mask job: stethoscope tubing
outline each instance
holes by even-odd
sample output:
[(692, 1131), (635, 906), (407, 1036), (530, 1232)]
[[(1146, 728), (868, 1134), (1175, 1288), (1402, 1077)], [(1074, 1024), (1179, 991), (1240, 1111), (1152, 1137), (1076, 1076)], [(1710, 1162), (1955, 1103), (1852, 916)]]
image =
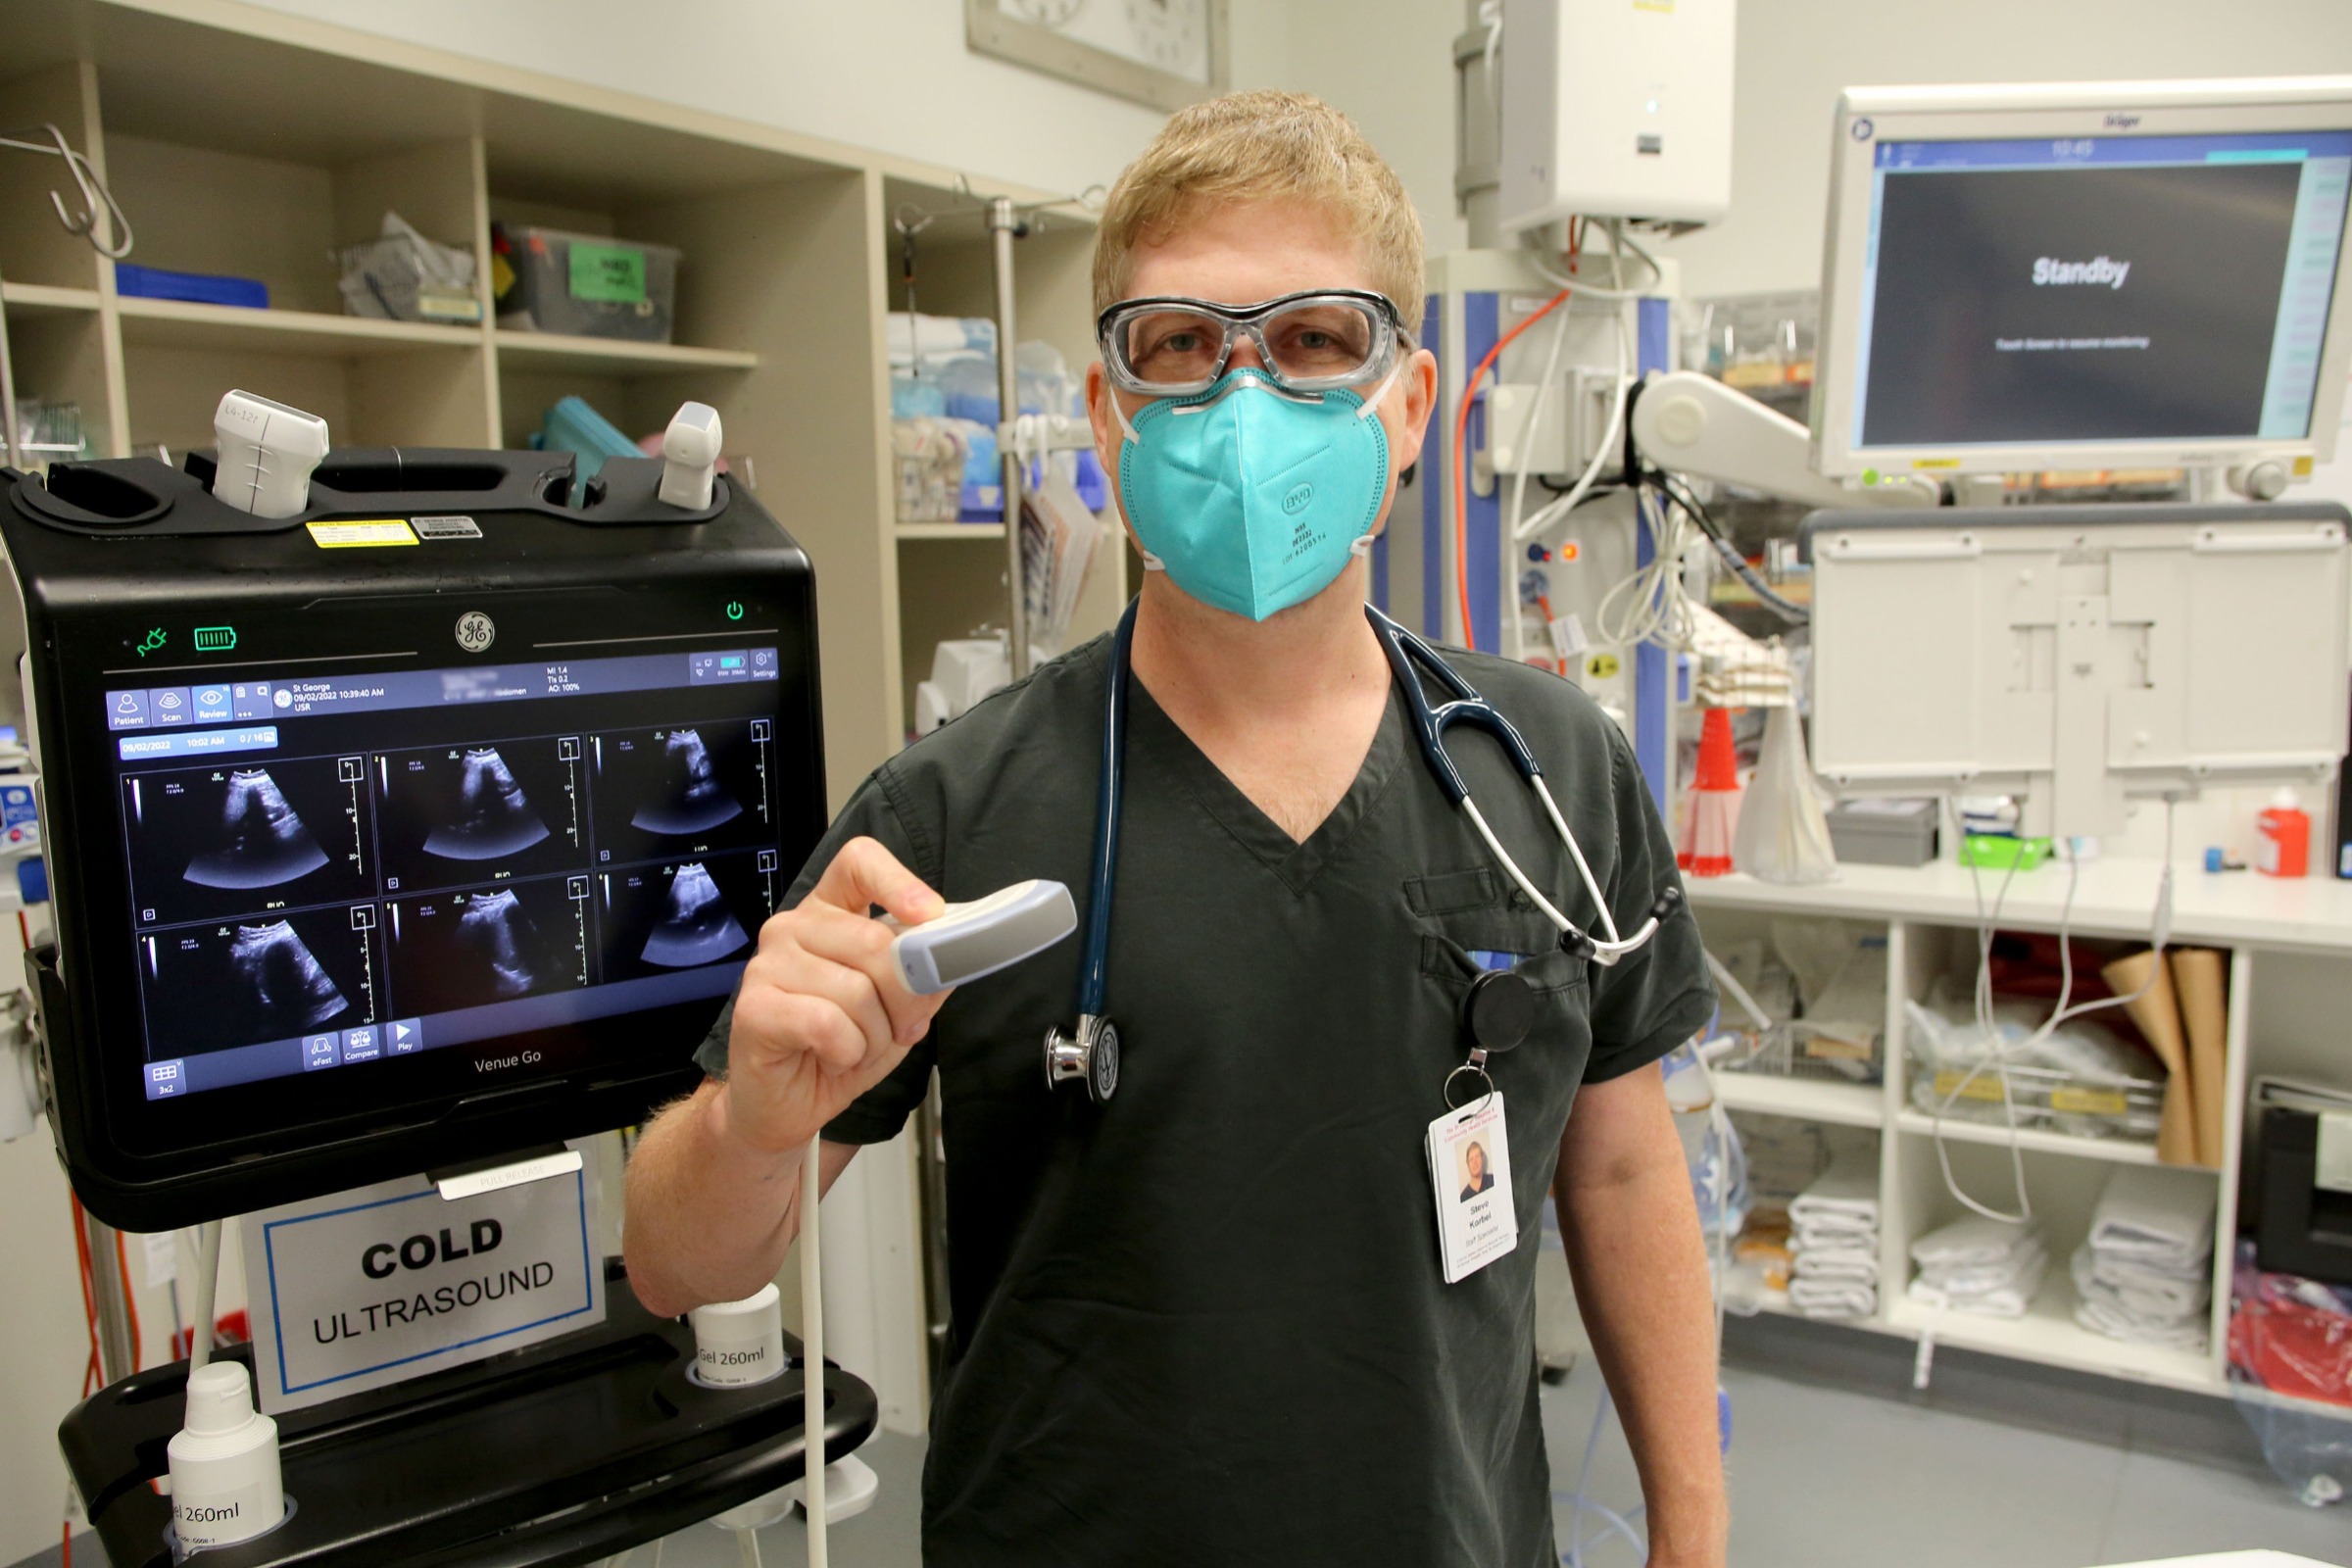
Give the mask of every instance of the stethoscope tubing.
[(1119, 842), (1132, 641), (1139, 599), (1129, 601), (1117, 625), (1111, 657), (1093, 848), (1093, 872), (1084, 950), (1078, 984), (1078, 1014), (1083, 1019), (1102, 1016), (1106, 992), (1108, 936)]
[[(1598, 882), (1545, 782), (1539, 762), (1516, 727), (1421, 638), (1367, 603), (1365, 611), (1406, 700), (1409, 717), (1429, 771), (1511, 881), (1561, 934), (1561, 946), (1603, 965), (1613, 965), (1650, 941), (1681, 897), (1680, 888), (1668, 888), (1631, 937), (1622, 937)], [(1445, 746), (1444, 730), (1453, 723), (1468, 723), (1493, 735), (1536, 794), (1597, 911), (1604, 939), (1582, 930), (1528, 877), (1489, 825)], [(1091, 888), (1077, 998), (1080, 1020), (1102, 1018), (1106, 997), (1108, 942), (1120, 834), (1133, 633), (1139, 601), (1129, 601), (1115, 631), (1108, 674), (1102, 759), (1099, 772)], [(1433, 709), (1420, 676), (1425, 672), (1451, 696)]]

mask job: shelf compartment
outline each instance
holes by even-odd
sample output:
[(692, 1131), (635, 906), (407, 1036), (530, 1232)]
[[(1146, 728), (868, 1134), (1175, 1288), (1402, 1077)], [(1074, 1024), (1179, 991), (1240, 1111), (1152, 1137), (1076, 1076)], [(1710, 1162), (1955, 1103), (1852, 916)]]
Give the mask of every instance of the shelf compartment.
[(2049, 1365), (2108, 1375), (2198, 1393), (2219, 1394), (2227, 1386), (2209, 1352), (2123, 1343), (2085, 1329), (2073, 1320), (2075, 1295), (2062, 1258), (2053, 1257), (2043, 1286), (2022, 1318), (2008, 1319), (1946, 1311), (1940, 1314), (1911, 1301), (1898, 1290), (1885, 1306), (1888, 1328), (1916, 1339), (1932, 1326), (1936, 1343)]
[(480, 348), (483, 337), (478, 327), (397, 321), (301, 311), (262, 310), (127, 296), (118, 300), (124, 343), (158, 347), (311, 354), (344, 358), (433, 350)]
[(497, 329), (493, 335), (501, 358), (511, 362), (514, 368), (534, 371), (567, 371), (606, 375), (626, 375), (702, 369), (746, 371), (758, 368), (759, 355), (749, 352), (682, 345)]
[(1775, 1074), (1717, 1071), (1713, 1079), (1717, 1095), (1729, 1109), (1876, 1129), (1884, 1125), (1883, 1090), (1880, 1086), (1832, 1082)]
[[(2126, 1139), (2085, 1138), (2022, 1127), (2014, 1136), (2025, 1151), (2125, 1164), (2157, 1165), (2154, 1144)], [(1945, 1117), (1940, 1126), (1947, 1141), (2006, 1147), (2012, 1136), (2006, 1125)], [(1897, 1131), (1933, 1139), (1936, 1129), (1936, 1119), (1927, 1113), (1907, 1107), (1896, 1114)]]

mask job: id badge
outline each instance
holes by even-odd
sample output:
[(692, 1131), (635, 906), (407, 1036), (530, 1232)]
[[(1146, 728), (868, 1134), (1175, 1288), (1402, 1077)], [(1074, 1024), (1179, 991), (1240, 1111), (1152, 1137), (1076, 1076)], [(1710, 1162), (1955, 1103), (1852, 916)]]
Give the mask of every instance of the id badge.
[(1518, 1238), (1502, 1094), (1491, 1093), (1430, 1123), (1427, 1144), (1436, 1206), (1441, 1261), (1446, 1284), (1455, 1283), (1515, 1250)]

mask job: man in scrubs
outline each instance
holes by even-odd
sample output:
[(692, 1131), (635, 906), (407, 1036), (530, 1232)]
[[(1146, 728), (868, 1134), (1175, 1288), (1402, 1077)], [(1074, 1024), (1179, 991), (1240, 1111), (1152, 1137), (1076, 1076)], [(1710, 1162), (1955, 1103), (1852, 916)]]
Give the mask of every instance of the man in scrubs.
[[(1103, 1107), (1043, 1082), (1044, 1032), (1072, 1025), (1077, 940), (944, 999), (910, 996), (893, 976), (876, 906), (910, 923), (1028, 877), (1088, 889), (1109, 639), (1063, 657), (877, 768), (832, 825), (700, 1057), (710, 1079), (650, 1126), (629, 1170), (625, 1251), (636, 1292), (658, 1313), (750, 1295), (776, 1272), (796, 1232), (802, 1151), (819, 1136), (825, 1180), (903, 1127), (936, 1070), (944, 1104), (953, 1329), (933, 1414), (923, 1500), (926, 1562), (936, 1565), (1361, 1563), (1529, 1568), (1557, 1561), (1532, 1337), (1542, 1200), (1556, 1194), (1579, 1302), (1641, 1470), (1652, 1565), (1722, 1564), (1726, 1531), (1708, 1276), (1690, 1185), (1655, 1063), (1709, 1017), (1713, 997), (1687, 910), (1614, 968), (1583, 960), (1503, 874), (1427, 770), (1365, 611), (1368, 543), (1420, 451), (1437, 393), (1435, 359), (1411, 345), (1423, 299), (1422, 231), (1400, 182), (1345, 118), (1309, 97), (1248, 92), (1179, 112), (1112, 189), (1100, 229), (1094, 286), (1116, 363), (1088, 371), (1094, 436), (1147, 564), (1136, 623), (1107, 1002), (1124, 1046), (1117, 1098)], [(1677, 876), (1672, 849), (1623, 734), (1570, 683), (1500, 658), (1446, 654), (1530, 741), (1622, 929), (1632, 931)], [(1537, 1018), (1524, 1043), (1487, 1062), (1504, 1113), (1485, 1152), (1515, 1210), (1518, 1245), (1449, 1284), (1438, 1238), (1462, 1167), (1433, 1160), (1431, 1125), (1469, 1048), (1458, 1012), (1473, 978), (1514, 964), (1536, 991)], [(1538, 804), (1488, 738), (1465, 731), (1451, 750), (1495, 831), (1550, 899), (1586, 927), (1599, 916)], [(1166, 296), (1230, 309), (1292, 300), (1254, 334), (1210, 311), (1114, 306)]]

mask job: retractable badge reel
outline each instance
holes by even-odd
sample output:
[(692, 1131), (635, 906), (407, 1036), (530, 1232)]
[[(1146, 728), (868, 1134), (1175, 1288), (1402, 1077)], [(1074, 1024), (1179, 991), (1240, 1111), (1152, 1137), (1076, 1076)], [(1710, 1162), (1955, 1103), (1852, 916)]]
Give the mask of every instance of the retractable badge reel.
[[(1446, 1109), (1428, 1125), (1427, 1147), (1442, 1275), (1447, 1284), (1454, 1284), (1515, 1250), (1519, 1234), (1503, 1098), (1487, 1070), (1490, 1057), (1519, 1046), (1536, 1020), (1536, 995), (1529, 981), (1513, 970), (1484, 972), (1475, 979), (1461, 1006), (1461, 1027), (1470, 1047), (1465, 1060), (1449, 1072), (1441, 1087)], [(1465, 1094), (1460, 1081), (1472, 1078), (1479, 1088)]]
[(1529, 981), (1513, 969), (1483, 972), (1472, 984), (1460, 1008), (1463, 1031), (1471, 1046), (1467, 1057), (1446, 1079), (1445, 1097), (1449, 1109), (1457, 1108), (1455, 1081), (1465, 1075), (1475, 1075), (1490, 1096), (1494, 1091), (1486, 1067), (1490, 1056), (1516, 1048), (1530, 1032), (1535, 1018), (1535, 992)]

